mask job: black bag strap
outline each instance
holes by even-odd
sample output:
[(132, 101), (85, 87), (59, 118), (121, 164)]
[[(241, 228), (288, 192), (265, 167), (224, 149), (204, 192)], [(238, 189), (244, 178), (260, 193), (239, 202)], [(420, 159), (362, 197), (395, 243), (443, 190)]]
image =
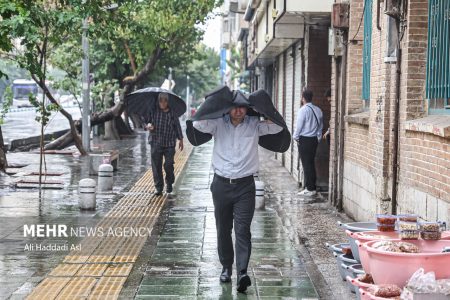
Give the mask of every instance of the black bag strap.
[(320, 124), (316, 115), (313, 108), (311, 106), (305, 105), (308, 107), (312, 110), (314, 116), (317, 123), (318, 128), (319, 127), (319, 123)]

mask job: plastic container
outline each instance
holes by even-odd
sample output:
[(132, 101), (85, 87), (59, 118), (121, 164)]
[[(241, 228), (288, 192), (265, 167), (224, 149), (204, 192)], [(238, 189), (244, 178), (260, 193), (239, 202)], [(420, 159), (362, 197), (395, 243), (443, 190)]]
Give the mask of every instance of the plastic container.
[(405, 240), (417, 240), (419, 237), (419, 233), (421, 233), (417, 230), (404, 230), (400, 232), (400, 239)]
[(360, 222), (344, 223), (338, 222), (338, 225), (349, 231), (354, 232), (373, 231), (377, 231), (376, 223), (372, 222)]
[(364, 275), (366, 273), (363, 268), (361, 264), (353, 264), (355, 265), (350, 265), (350, 270), (352, 271), (353, 275), (352, 277), (355, 278), (357, 278), (358, 275)]
[(362, 265), (366, 273), (370, 273), (369, 260), (366, 251), (362, 246), (362, 242), (363, 243), (374, 240), (378, 241), (382, 240), (386, 240), (399, 239), (399, 232), (389, 232), (372, 231), (368, 232), (358, 232), (354, 233), (346, 232), (349, 234), (355, 239), (355, 244), (358, 249), (359, 258)]
[(347, 270), (346, 266), (348, 266), (359, 263), (354, 259), (349, 257), (343, 254), (336, 254), (335, 252), (336, 263), (337, 263), (340, 274), (343, 281), (345, 281), (347, 275), (353, 275)]
[(377, 214), (376, 216), (377, 222), (378, 224), (389, 225), (395, 225), (395, 224), (397, 220), (397, 216), (393, 215), (383, 214)]
[(341, 243), (330, 245), (332, 244), (326, 243), (326, 247), (332, 251), (339, 254), (342, 254), (342, 248), (346, 247), (350, 247), (350, 244), (348, 243)]
[[(350, 232), (362, 232), (373, 231), (377, 231), (376, 227), (376, 223), (370, 222), (362, 222), (344, 223), (338, 222), (338, 225), (344, 228)], [(355, 243), (355, 239), (352, 236), (348, 235), (348, 240), (350, 244), (354, 258), (358, 261), (360, 260), (358, 250), (358, 248)]]
[(358, 264), (358, 261), (355, 259), (343, 254), (342, 254), (338, 256), (341, 262), (346, 264), (347, 265), (351, 265)]
[(347, 272), (347, 274), (350, 273), (349, 276), (346, 277), (348, 286), (351, 292), (356, 294), (356, 298), (360, 299), (359, 287), (353, 283), (353, 281), (358, 280), (358, 275), (362, 275), (365, 274), (361, 264), (357, 264), (353, 265), (347, 266), (347, 269), (351, 272)]
[[(347, 265), (345, 266), (347, 275), (346, 278), (350, 291), (356, 294), (358, 294), (358, 289), (352, 282), (352, 280), (357, 280), (357, 276), (361, 274), (365, 274), (364, 270), (362, 269), (362, 265), (360, 264), (354, 264), (352, 265)], [(351, 278), (351, 280), (348, 280), (348, 278)]]
[(424, 240), (440, 240), (441, 238), (441, 232), (439, 231), (421, 231), (420, 233), (420, 237)]
[(392, 224), (386, 224), (376, 223), (378, 231), (385, 232), (391, 232), (395, 231), (395, 223), (391, 225)]
[(370, 272), (374, 280), (375, 284), (395, 284), (402, 288), (406, 285), (407, 280), (421, 267), (426, 272), (434, 271), (437, 279), (450, 278), (450, 253), (442, 253), (441, 251), (446, 247), (450, 247), (450, 240), (428, 241), (419, 239), (410, 241), (409, 242), (419, 247), (421, 253), (401, 253), (389, 252), (373, 248), (372, 245), (378, 241), (371, 241), (362, 245), (367, 251), (370, 268)]
[(443, 228), (443, 223), (437, 222), (420, 222), (419, 225), (420, 230), (423, 231), (432, 231), (437, 232), (442, 230)]
[(370, 288), (373, 285), (365, 283), (359, 281), (358, 278), (351, 278), (350, 276), (346, 278), (348, 282), (352, 284), (354, 287), (357, 300), (358, 299), (368, 299), (370, 300), (370, 297), (365, 297), (366, 293), (366, 289)]
[(339, 259), (339, 255), (335, 253), (334, 254), (335, 258), (340, 275), (343, 281), (347, 280), (346, 279), (347, 274), (346, 273), (345, 268), (343, 268), (341, 260)]
[(352, 270), (350, 269), (350, 265), (345, 265), (343, 262), (342, 267), (345, 270), (346, 276), (347, 285), (349, 289), (352, 293), (356, 293), (356, 288), (352, 283), (351, 285), (351, 280), (348, 279), (354, 279)]
[(401, 231), (405, 231), (403, 230), (410, 231), (417, 231), (419, 229), (418, 226), (417, 222), (413, 222), (399, 221), (398, 224), (398, 229)]
[(399, 215), (398, 216), (398, 220), (400, 221), (413, 222), (417, 222), (418, 220), (418, 215), (414, 214), (401, 214)]

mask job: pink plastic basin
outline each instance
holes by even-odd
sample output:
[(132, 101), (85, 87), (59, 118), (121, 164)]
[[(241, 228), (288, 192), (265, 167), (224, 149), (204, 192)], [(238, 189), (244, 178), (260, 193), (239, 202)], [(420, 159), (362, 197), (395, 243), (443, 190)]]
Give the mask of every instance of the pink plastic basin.
[(420, 240), (411, 240), (406, 242), (414, 244), (419, 247), (421, 253), (397, 253), (384, 251), (372, 248), (372, 245), (379, 241), (370, 241), (363, 244), (363, 248), (367, 251), (371, 274), (374, 280), (375, 284), (395, 284), (402, 288), (406, 285), (407, 280), (421, 267), (427, 272), (434, 271), (437, 279), (450, 278), (450, 253), (440, 253), (444, 247), (450, 247), (450, 240), (428, 241)]
[(369, 259), (366, 250), (362, 247), (361, 247), (363, 243), (370, 241), (377, 240), (384, 240), (399, 239), (399, 235), (398, 232), (382, 232), (378, 231), (358, 232), (354, 232), (346, 231), (347, 235), (348, 235), (354, 239), (359, 251), (359, 258), (365, 272), (370, 274), (370, 270)]
[[(399, 239), (399, 232), (384, 232), (378, 231), (358, 232), (354, 232), (346, 231), (347, 234), (353, 238), (354, 238), (359, 250), (360, 261), (362, 265), (365, 272), (371, 274), (370, 269), (369, 257), (366, 250), (362, 245), (363, 244), (370, 241), (389, 240)], [(450, 231), (445, 231), (441, 233), (442, 238), (440, 239), (450, 240)], [(406, 239), (405, 242), (409, 242)]]

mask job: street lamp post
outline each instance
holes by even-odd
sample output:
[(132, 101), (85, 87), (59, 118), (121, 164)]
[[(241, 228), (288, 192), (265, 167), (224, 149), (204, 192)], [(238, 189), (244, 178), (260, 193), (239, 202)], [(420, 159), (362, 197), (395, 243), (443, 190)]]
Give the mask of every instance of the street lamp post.
[(189, 80), (190, 78), (188, 74), (187, 76), (187, 82), (186, 97), (187, 113), (187, 118), (189, 119), (191, 117), (190, 102), (190, 93)]
[(82, 50), (83, 48), (82, 73), (82, 101), (83, 105), (82, 110), (82, 144), (85, 151), (89, 152), (90, 150), (90, 94), (90, 89), (89, 66), (89, 43), (87, 35), (88, 25), (88, 20), (86, 17), (83, 21)]

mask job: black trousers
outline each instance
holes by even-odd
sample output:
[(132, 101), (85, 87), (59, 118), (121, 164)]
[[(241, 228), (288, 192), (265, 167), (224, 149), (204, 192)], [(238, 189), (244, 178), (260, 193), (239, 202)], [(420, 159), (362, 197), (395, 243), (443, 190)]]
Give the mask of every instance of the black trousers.
[(300, 136), (298, 143), (299, 155), (301, 160), (304, 173), (305, 180), (305, 184), (306, 188), (310, 191), (316, 191), (316, 180), (315, 157), (318, 144), (318, 140), (317, 137), (308, 137)]
[[(171, 185), (175, 182), (174, 169), (174, 163), (175, 147), (163, 147), (155, 143), (151, 143), (151, 163), (154, 182), (156, 190), (162, 191), (164, 187), (164, 182), (162, 169), (163, 165), (166, 176), (165, 180), (167, 185)], [(163, 157), (164, 159), (164, 165), (163, 162)]]
[(234, 259), (234, 255), (232, 238), (233, 220), (234, 222), (236, 262), (236, 267), (237, 273), (247, 270), (251, 253), (251, 235), (250, 228), (255, 208), (255, 185), (253, 176), (241, 182), (234, 184), (222, 181), (215, 175), (211, 185), (211, 189), (215, 210), (214, 210), (216, 222), (218, 250), (219, 259), (222, 265), (228, 267), (232, 266)]

